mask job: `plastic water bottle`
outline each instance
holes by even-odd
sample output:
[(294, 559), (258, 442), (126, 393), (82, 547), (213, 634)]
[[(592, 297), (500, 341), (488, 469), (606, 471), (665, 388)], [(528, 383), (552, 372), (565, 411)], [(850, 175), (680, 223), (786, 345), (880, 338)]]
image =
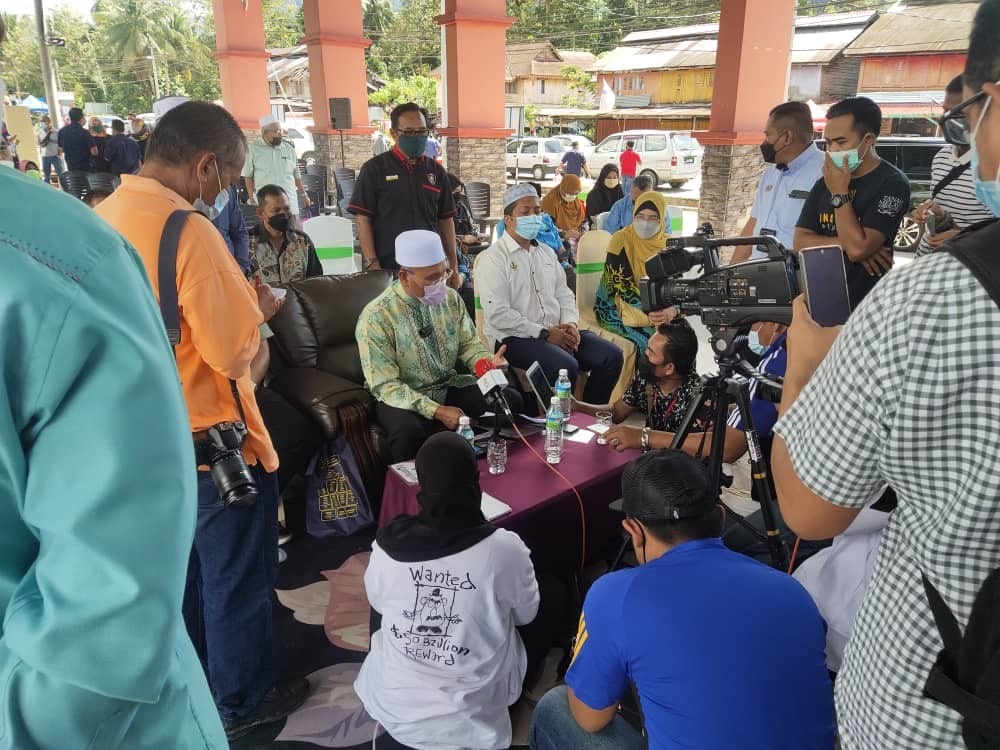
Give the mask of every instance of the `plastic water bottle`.
[(470, 418), (467, 416), (461, 416), (459, 422), (459, 426), (457, 430), (458, 434), (465, 439), (474, 447), (474, 441), (475, 435), (471, 425)]
[(545, 447), (546, 459), (549, 464), (559, 464), (561, 460), (563, 447), (563, 421), (559, 397), (554, 395), (551, 399), (551, 405), (546, 417)]
[(562, 413), (562, 419), (564, 424), (568, 423), (571, 413), (571, 407), (572, 399), (571, 395), (572, 389), (571, 383), (568, 377), (568, 371), (565, 369), (561, 369), (557, 380), (555, 384), (555, 394), (560, 400), (560, 409)]

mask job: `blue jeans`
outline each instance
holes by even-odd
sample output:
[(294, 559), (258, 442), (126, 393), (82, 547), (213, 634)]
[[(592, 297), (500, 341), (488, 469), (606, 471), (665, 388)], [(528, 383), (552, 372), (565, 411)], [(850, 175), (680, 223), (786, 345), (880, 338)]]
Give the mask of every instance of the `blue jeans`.
[(61, 158), (58, 156), (43, 156), (42, 159), (44, 181), (51, 182), (50, 177), (53, 171), (57, 178), (63, 171)]
[(591, 733), (581, 728), (572, 715), (568, 700), (568, 686), (562, 685), (547, 692), (542, 698), (535, 709), (530, 730), (529, 743), (531, 750), (565, 750), (569, 748), (576, 750), (645, 750), (647, 746), (646, 738), (617, 714), (608, 726), (596, 733)]
[(623, 195), (629, 195), (634, 178), (635, 177), (630, 176), (626, 176), (622, 175), (621, 180), (622, 185)]
[(582, 398), (585, 402), (595, 404), (607, 404), (620, 376), (624, 360), (623, 352), (618, 346), (590, 331), (580, 331), (581, 339), (578, 351), (574, 354), (546, 341), (535, 338), (508, 338), (502, 341), (508, 347), (505, 356), (511, 366), (527, 370), (534, 361), (538, 362), (550, 384), (554, 385), (560, 370), (565, 368), (574, 389), (580, 372), (588, 372), (589, 376)]
[(272, 606), (278, 566), (277, 506), (278, 498), (276, 477), (258, 465), (249, 467), (259, 489), (258, 501), (249, 508), (227, 508), (223, 503), (209, 472), (198, 472), (198, 515), (195, 539), (188, 570), (183, 612), (188, 632), (205, 669), (215, 703), (224, 722), (236, 720), (251, 712), (274, 685), (272, 658)]

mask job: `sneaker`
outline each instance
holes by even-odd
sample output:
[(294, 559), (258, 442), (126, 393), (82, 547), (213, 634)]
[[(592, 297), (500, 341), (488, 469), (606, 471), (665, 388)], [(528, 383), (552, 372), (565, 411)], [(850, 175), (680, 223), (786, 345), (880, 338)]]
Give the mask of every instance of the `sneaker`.
[(292, 539), (293, 537), (292, 533), (290, 532), (284, 524), (279, 524), (278, 529), (278, 544), (283, 545)]
[(248, 715), (224, 723), (227, 739), (231, 741), (241, 738), (259, 727), (279, 721), (287, 717), (304, 703), (309, 694), (310, 686), (308, 680), (301, 678), (277, 685), (270, 690), (259, 704)]

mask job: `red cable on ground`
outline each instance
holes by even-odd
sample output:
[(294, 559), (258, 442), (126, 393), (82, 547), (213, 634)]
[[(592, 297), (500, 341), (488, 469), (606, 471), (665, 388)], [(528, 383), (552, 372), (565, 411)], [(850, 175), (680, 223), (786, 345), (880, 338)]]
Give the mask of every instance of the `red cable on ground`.
[(796, 537), (796, 540), (794, 544), (787, 571), (788, 575), (792, 573), (794, 566), (801, 539), (800, 537)]
[(520, 439), (537, 458), (550, 470), (564, 481), (576, 497), (580, 513), (581, 527), (581, 549), (580, 568), (581, 574), (584, 569), (586, 556), (586, 532), (587, 528), (586, 524), (585, 511), (582, 499), (574, 484), (562, 473), (546, 460), (527, 440), (518, 428), (516, 424), (512, 421), (511, 423), (514, 430)]

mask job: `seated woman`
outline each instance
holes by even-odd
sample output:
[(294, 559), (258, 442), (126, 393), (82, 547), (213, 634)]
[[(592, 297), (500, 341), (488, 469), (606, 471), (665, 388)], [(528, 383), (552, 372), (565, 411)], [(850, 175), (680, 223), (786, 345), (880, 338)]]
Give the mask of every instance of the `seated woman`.
[(645, 275), (645, 263), (665, 246), (667, 234), (665, 230), (667, 209), (665, 197), (655, 192), (645, 192), (636, 199), (632, 223), (614, 234), (610, 242), (602, 280), (598, 290), (595, 305), (596, 317), (602, 328), (627, 338), (634, 343), (640, 353), (645, 351), (649, 338), (657, 326), (667, 322), (675, 316), (666, 310), (656, 311), (647, 314), (641, 308), (638, 279)]
[(578, 239), (582, 233), (586, 220), (586, 208), (584, 202), (578, 197), (582, 187), (579, 176), (569, 174), (565, 174), (558, 185), (554, 187), (541, 199), (541, 210), (552, 217), (556, 225), (566, 238), (572, 240)]
[(416, 749), (446, 747), (504, 750), (510, 746), (512, 731), (508, 708), (520, 698), (528, 664), (526, 648), (516, 628), (535, 620), (541, 598), (528, 548), (515, 533), (491, 526), (482, 515), (478, 467), (472, 446), (454, 432), (441, 432), (429, 438), (416, 456), (420, 511), (418, 516), (401, 516), (378, 532), (364, 581), (369, 602), (381, 618), (381, 627), (372, 634), (371, 646), (354, 687), (366, 710), (397, 742)]
[[(681, 425), (695, 394), (699, 379), (696, 369), (698, 342), (696, 333), (685, 319), (681, 318), (659, 326), (649, 341), (639, 361), (638, 372), (622, 399), (613, 404), (599, 405), (575, 402), (575, 410), (594, 416), (599, 411), (611, 411), (614, 425), (604, 436), (609, 446), (617, 450), (668, 448)], [(701, 441), (704, 424), (703, 420), (696, 420), (692, 432), (682, 450), (693, 453)], [(636, 411), (645, 415), (645, 429), (620, 424)], [(666, 314), (671, 317), (675, 313), (672, 307)]]
[(624, 194), (620, 182), (620, 173), (616, 164), (606, 164), (602, 169), (593, 188), (588, 194), (586, 201), (586, 211), (587, 219), (592, 228), (599, 228), (594, 221), (597, 217), (610, 211), (615, 202), (622, 198)]

